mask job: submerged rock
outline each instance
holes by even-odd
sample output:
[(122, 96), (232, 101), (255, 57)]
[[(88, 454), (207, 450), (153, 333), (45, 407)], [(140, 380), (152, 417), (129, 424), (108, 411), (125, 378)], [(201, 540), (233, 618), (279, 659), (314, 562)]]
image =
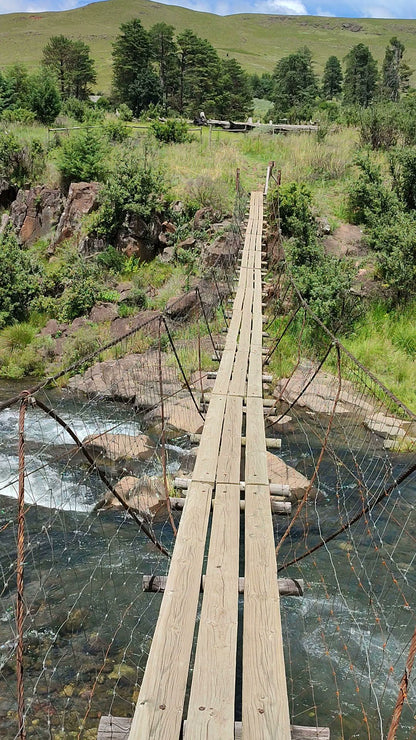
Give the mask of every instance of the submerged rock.
[[(166, 496), (162, 479), (151, 477), (146, 477), (138, 478), (134, 476), (125, 476), (116, 484), (115, 489), (117, 493), (129, 506), (140, 514), (148, 519), (153, 517), (165, 510), (166, 506)], [(107, 509), (112, 508), (121, 509), (123, 506), (114, 494), (109, 493), (105, 500), (102, 508)]]
[(310, 485), (310, 481), (301, 473), (294, 468), (285, 463), (281, 458), (271, 452), (267, 452), (267, 462), (269, 481), (278, 484), (289, 485), (291, 497), (298, 499), (302, 497)]
[(133, 436), (125, 434), (118, 434), (104, 433), (100, 435), (90, 435), (82, 441), (92, 455), (105, 457), (114, 462), (125, 459), (146, 460), (150, 458), (153, 454), (153, 447), (150, 438), (143, 434), (137, 436)]

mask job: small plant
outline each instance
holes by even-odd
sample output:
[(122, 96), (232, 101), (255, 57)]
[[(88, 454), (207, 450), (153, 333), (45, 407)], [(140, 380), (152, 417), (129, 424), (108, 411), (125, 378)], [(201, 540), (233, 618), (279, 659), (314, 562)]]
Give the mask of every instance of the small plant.
[(120, 143), (128, 139), (129, 135), (129, 129), (123, 121), (115, 119), (116, 120), (108, 120), (104, 125), (104, 132), (110, 142), (116, 143)]
[(81, 372), (87, 368), (90, 362), (85, 359), (100, 349), (100, 339), (93, 325), (77, 330), (77, 333), (66, 341), (62, 360), (62, 364), (64, 368), (77, 363), (77, 371)]
[(104, 251), (99, 253), (96, 258), (97, 264), (110, 272), (117, 274), (123, 272), (125, 270), (126, 260), (124, 254), (117, 250), (113, 246), (109, 245)]
[(118, 113), (120, 121), (127, 122), (131, 122), (133, 119), (133, 112), (126, 103), (121, 103), (118, 107)]
[(57, 150), (56, 159), (58, 168), (61, 174), (64, 185), (68, 187), (71, 182), (90, 181), (102, 181), (105, 177), (108, 171), (107, 161), (106, 163), (107, 146), (102, 138), (95, 130), (89, 129), (85, 129), (72, 135), (62, 143), (62, 146)]
[(184, 143), (192, 140), (188, 132), (188, 126), (186, 121), (178, 119), (168, 119), (163, 122), (156, 120), (152, 122), (151, 127), (156, 139), (164, 143)]
[(147, 305), (147, 300), (146, 293), (140, 288), (133, 288), (123, 300), (121, 303), (129, 307), (133, 307), (143, 309), (145, 309)]

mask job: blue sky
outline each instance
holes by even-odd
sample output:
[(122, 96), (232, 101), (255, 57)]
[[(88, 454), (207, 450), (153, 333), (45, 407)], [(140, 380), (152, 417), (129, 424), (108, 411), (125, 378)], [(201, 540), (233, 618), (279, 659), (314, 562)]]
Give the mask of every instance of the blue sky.
[[(301, 15), (323, 15), (345, 17), (411, 18), (416, 20), (416, 0), (173, 0), (163, 0), (165, 4), (178, 5), (196, 10), (212, 12), (221, 15), (250, 12)], [(65, 10), (82, 6), (88, 4), (88, 0), (0, 0), (0, 13), (23, 12), (35, 12)]]

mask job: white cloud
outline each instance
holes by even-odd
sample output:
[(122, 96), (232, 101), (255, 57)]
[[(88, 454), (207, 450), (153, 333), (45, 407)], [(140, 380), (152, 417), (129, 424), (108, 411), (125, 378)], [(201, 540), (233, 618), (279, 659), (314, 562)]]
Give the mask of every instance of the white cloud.
[(25, 12), (26, 13), (41, 13), (51, 11), (56, 11), (69, 10), (87, 4), (88, 0), (43, 0), (27, 2), (27, 0), (0, 0), (0, 14)]
[(306, 15), (308, 12), (304, 4), (299, 0), (262, 0), (254, 5), (253, 10), (258, 13), (269, 13), (293, 15)]

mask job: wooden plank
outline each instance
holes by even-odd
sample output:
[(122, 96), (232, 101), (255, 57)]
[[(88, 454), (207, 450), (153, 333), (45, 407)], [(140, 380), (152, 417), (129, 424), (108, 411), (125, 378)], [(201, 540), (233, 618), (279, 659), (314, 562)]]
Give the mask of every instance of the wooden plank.
[[(131, 718), (123, 718), (106, 716), (102, 716), (100, 720), (98, 731), (97, 740), (127, 740), (131, 722)], [(291, 740), (330, 740), (330, 732), (329, 728), (318, 727), (318, 728), (295, 726), (290, 727), (291, 733)], [(235, 722), (235, 740), (241, 740), (242, 736), (242, 722)], [(184, 721), (185, 728), (188, 721)]]
[(267, 458), (262, 398), (254, 397), (247, 397), (246, 402), (246, 453), (245, 476), (246, 490), (248, 484), (253, 484), (257, 483), (264, 484), (268, 484)]
[(192, 476), (192, 481), (207, 482), (212, 484), (215, 482), (218, 453), (220, 444), (223, 420), (226, 402), (226, 396), (212, 394), (205, 421), (195, 464)]
[(188, 712), (189, 723), (185, 735), (186, 740), (234, 740), (234, 702), (236, 667), (238, 611), (239, 531), (240, 512), (239, 507), (239, 484), (217, 484), (206, 576), (204, 582), (204, 592)]
[(241, 434), (243, 414), (242, 409), (242, 397), (236, 397), (228, 396), (225, 410), (221, 446), (218, 461), (216, 479), (216, 486), (220, 483), (234, 483), (238, 484), (238, 490), (240, 493), (240, 471), (241, 449)]
[(272, 523), (268, 501), (268, 485), (246, 485), (245, 536), (245, 579), (243, 645), (243, 688), (242, 711), (243, 733), (243, 740), (290, 740), (290, 726), (280, 614), (280, 601), (277, 583), (277, 573)]
[(179, 527), (165, 591), (130, 732), (129, 740), (142, 740), (146, 738), (157, 738), (161, 740), (177, 740), (180, 732), (199, 593), (203, 560), (212, 495), (212, 487), (206, 484), (192, 482), (186, 499), (186, 503)]
[[(304, 579), (278, 578), (278, 587), (280, 596), (302, 596), (304, 592)], [(152, 576), (148, 575), (144, 575), (142, 579), (142, 587), (144, 592), (152, 592), (161, 593), (165, 591), (166, 589), (167, 576), (160, 576), (156, 575)], [(238, 594), (244, 594), (244, 589), (245, 581), (244, 577), (238, 577)], [(200, 590), (203, 593), (205, 586), (206, 576), (202, 576)]]

